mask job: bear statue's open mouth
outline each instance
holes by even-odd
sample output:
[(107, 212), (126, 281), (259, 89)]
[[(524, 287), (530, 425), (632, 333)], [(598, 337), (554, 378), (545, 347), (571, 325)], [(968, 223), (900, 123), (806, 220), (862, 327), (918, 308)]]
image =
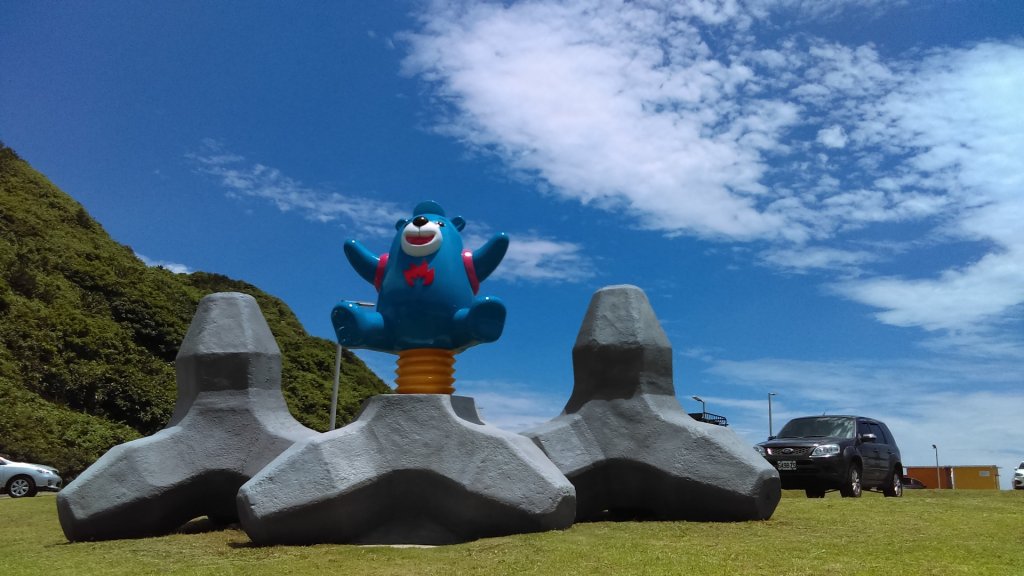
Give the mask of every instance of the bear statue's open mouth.
[(401, 248), (404, 253), (413, 257), (425, 257), (438, 251), (444, 240), (441, 227), (442, 223), (433, 222), (423, 218), (424, 222), (415, 221), (406, 223), (401, 236)]
[(434, 233), (429, 233), (424, 235), (408, 234), (405, 235), (405, 240), (410, 244), (416, 246), (420, 246), (428, 244), (432, 241), (434, 237)]

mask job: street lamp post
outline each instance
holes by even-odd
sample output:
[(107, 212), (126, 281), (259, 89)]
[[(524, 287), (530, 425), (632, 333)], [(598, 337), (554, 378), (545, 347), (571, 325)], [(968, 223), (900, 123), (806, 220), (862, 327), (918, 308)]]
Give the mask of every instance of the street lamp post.
[(701, 403), (702, 405), (702, 414), (706, 413), (706, 404), (704, 400), (697, 396), (692, 396), (693, 399)]
[(936, 472), (937, 480), (937, 484), (936, 489), (941, 489), (941, 474), (939, 466), (939, 459), (937, 445), (932, 443), (932, 447), (935, 452)]
[(768, 394), (768, 408), (769, 430), (769, 439), (773, 436), (772, 409), (772, 397), (778, 394), (770, 391)]

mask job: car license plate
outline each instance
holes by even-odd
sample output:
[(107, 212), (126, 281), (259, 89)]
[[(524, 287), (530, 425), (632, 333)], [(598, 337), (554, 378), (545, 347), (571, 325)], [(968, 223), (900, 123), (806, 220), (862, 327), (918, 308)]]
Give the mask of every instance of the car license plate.
[(778, 470), (797, 470), (796, 461), (782, 460), (778, 462)]

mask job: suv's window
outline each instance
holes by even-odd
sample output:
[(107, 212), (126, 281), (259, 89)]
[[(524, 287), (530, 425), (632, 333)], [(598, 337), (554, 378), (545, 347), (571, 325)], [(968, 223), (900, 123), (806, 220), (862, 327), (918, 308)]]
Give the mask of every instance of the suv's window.
[(889, 444), (890, 443), (882, 427), (877, 424), (878, 423), (868, 422), (869, 432), (875, 435), (877, 443)]
[(860, 419), (857, 423), (857, 435), (860, 436), (865, 434), (872, 433), (872, 432), (868, 426), (868, 422)]
[(833, 437), (848, 438), (853, 436), (854, 431), (853, 420), (849, 418), (839, 417), (827, 417), (800, 418), (792, 420), (783, 427), (778, 436), (780, 438), (821, 437)]
[(896, 443), (894, 437), (891, 432), (891, 431), (886, 424), (879, 422), (881, 428), (885, 434), (887, 439), (887, 444), (892, 446), (896, 446)]

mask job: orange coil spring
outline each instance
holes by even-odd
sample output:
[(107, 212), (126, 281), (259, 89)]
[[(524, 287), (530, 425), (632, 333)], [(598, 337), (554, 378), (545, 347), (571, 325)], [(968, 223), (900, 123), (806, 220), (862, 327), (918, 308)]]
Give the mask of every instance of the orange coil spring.
[(396, 379), (397, 388), (396, 392), (404, 394), (452, 394), (454, 390), (454, 351), (442, 349), (421, 348), (401, 351), (397, 360)]

